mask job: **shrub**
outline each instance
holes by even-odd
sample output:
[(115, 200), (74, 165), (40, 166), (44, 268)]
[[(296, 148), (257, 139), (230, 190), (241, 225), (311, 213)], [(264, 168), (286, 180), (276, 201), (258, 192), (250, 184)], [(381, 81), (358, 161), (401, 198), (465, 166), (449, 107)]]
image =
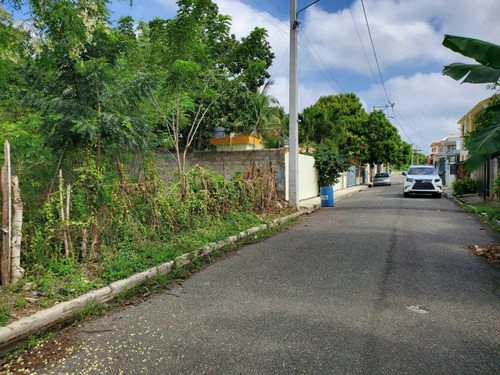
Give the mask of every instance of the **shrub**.
[(319, 170), (319, 180), (318, 182), (320, 187), (331, 186), (337, 183), (341, 174), (349, 169), (352, 164), (350, 154), (340, 152), (332, 148), (324, 147), (319, 147), (313, 154), (315, 160), (314, 165)]
[(454, 192), (454, 195), (458, 195), (471, 194), (476, 193), (476, 186), (475, 181), (471, 178), (466, 178), (458, 180), (457, 179), (454, 183), (453, 181), (452, 187)]

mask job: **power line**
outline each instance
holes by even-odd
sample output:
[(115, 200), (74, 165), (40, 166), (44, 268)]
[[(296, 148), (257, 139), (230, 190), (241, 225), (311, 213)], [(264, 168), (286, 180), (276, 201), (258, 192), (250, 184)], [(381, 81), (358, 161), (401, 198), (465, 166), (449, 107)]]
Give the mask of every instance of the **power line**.
[(394, 119), (403, 133), (411, 143), (412, 144), (418, 147), (417, 148), (417, 149), (421, 149), (408, 135), (405, 131), (404, 129), (399, 122), (397, 117), (396, 116), (395, 112), (393, 107), (391, 107), (393, 113)]
[[(285, 35), (290, 36), (289, 31), (286, 31), (277, 26), (275, 22), (264, 17), (261, 13), (257, 11), (253, 8), (247, 4), (243, 3), (245, 6), (269, 23), (274, 27), (285, 34)], [(272, 16), (272, 14), (270, 11), (265, 8), (263, 8), (268, 14)], [(254, 0), (249, 0), (252, 1), (255, 5), (259, 6), (258, 5)]]
[(412, 127), (409, 122), (405, 120), (401, 113), (396, 110), (396, 112), (403, 122), (417, 135), (425, 142), (431, 144), (429, 143), (433, 143), (428, 140), (429, 139), (424, 138), (421, 134)]
[(387, 101), (390, 103), (390, 102), (384, 82), (381, 71), (373, 40), (365, 8), (363, 0), (361, 0), (361, 2), (365, 19), (369, 36), (373, 51), (376, 63), (380, 78), (382, 86), (386, 96)]
[(365, 47), (358, 29), (357, 24), (354, 17), (349, 0), (346, 0), (351, 16), (357, 35), (363, 50), (364, 55), (366, 59), (371, 73), (377, 88), (382, 99), (383, 102), (385, 99), (375, 76), (375, 72), (373, 71), (372, 66), (368, 57)]
[(279, 75), (282, 66), (286, 56), (287, 56), (288, 51), (289, 53), (290, 46), (287, 46), (287, 48), (281, 60), (281, 62), (278, 69), (276, 73), (276, 75)]
[[(305, 37), (312, 50), (313, 50), (317, 57), (319, 61), (323, 66), (323, 67), (328, 73), (333, 81), (341, 91), (337, 90), (331, 85), (335, 92), (339, 93), (344, 91), (341, 86), (338, 82), (333, 76), (329, 69), (326, 66), (326, 65), (321, 58), (321, 57), (310, 40), (305, 32), (301, 29), (300, 30)], [(327, 79), (324, 74), (322, 70), (315, 64), (315, 65), (318, 69), (325, 79)]]

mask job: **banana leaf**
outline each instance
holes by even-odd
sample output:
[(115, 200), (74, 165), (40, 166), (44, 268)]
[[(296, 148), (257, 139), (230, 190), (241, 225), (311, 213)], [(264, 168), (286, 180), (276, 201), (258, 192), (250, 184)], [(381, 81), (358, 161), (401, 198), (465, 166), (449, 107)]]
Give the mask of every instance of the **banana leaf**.
[(496, 83), (500, 78), (500, 69), (492, 68), (492, 67), (475, 64), (454, 63), (444, 67), (442, 74), (450, 77), (458, 81), (465, 77), (462, 83)]
[(493, 68), (500, 69), (500, 46), (491, 43), (476, 39), (450, 35), (445, 35), (444, 39), (442, 44), (453, 51), (476, 60), (479, 64)]
[(442, 44), (453, 51), (476, 60), (480, 64), (473, 64), (455, 63), (445, 66), (442, 73), (456, 80), (464, 79), (463, 82), (470, 83), (497, 83), (500, 79), (500, 46), (487, 42), (471, 38), (448, 35), (446, 34)]

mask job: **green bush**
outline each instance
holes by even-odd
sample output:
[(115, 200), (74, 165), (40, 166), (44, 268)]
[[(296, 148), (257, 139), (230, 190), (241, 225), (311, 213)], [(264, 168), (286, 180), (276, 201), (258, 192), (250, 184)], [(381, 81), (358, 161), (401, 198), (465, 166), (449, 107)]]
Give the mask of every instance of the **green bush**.
[(456, 180), (452, 185), (454, 195), (458, 195), (471, 194), (476, 193), (476, 186), (475, 181), (471, 178), (463, 178), (465, 179)]
[(315, 160), (314, 165), (318, 170), (319, 174), (319, 180), (318, 182), (320, 187), (332, 186), (337, 183), (342, 173), (348, 170), (353, 163), (351, 160), (351, 156), (347, 153), (340, 152), (330, 147), (319, 147), (313, 154)]

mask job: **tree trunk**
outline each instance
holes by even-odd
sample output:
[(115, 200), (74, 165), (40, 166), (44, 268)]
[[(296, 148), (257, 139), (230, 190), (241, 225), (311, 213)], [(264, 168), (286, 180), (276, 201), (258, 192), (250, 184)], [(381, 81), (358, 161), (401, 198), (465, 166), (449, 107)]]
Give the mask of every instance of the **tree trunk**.
[(21, 266), (20, 260), (21, 254), (22, 227), (23, 219), (23, 204), (21, 200), (18, 176), (12, 176), (13, 202), (12, 206), (13, 210), (12, 224), (12, 228), (11, 271), (11, 282), (15, 283), (23, 277), (25, 270)]
[(4, 145), (5, 162), (1, 169), (1, 177), (0, 181), (3, 199), (2, 210), (2, 250), (0, 266), (2, 285), (8, 285), (10, 281), (11, 259), (11, 192), (10, 159), (10, 146), (7, 140)]
[(60, 207), (60, 212), (62, 228), (63, 238), (66, 258), (69, 258), (70, 249), (69, 248), (69, 243), (66, 225), (65, 209), (63, 197), (63, 182), (62, 169), (59, 169), (59, 185)]
[(71, 192), (71, 187), (69, 183), (68, 183), (66, 187), (66, 201), (65, 226), (65, 230), (66, 230), (69, 247), (70, 252), (73, 252), (73, 246), (70, 233), (69, 231), (70, 229), (70, 212)]

